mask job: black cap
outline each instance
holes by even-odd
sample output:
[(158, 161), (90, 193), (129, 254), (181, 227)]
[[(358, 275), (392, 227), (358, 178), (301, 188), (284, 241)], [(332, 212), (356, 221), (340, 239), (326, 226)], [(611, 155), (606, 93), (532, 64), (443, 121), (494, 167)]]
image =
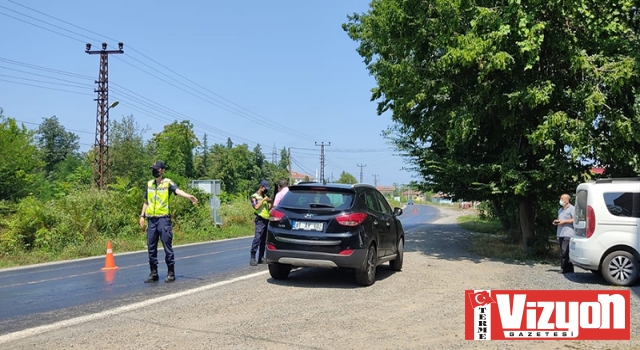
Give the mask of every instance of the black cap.
[(269, 185), (267, 181), (266, 180), (262, 180), (260, 183), (260, 186), (264, 187), (267, 190), (269, 190)]
[(165, 164), (161, 161), (158, 160), (154, 162), (154, 164), (149, 168), (156, 169), (162, 169), (166, 168)]

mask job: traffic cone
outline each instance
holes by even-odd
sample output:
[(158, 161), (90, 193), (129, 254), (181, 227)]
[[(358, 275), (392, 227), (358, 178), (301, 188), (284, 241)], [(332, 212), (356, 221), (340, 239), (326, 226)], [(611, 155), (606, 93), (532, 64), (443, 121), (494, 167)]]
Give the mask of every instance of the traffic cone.
[(414, 208), (414, 214), (417, 214), (417, 209)]
[(115, 262), (112, 250), (112, 245), (111, 241), (108, 241), (107, 246), (107, 254), (106, 252), (105, 266), (100, 270), (115, 270), (119, 269), (116, 265), (115, 267)]

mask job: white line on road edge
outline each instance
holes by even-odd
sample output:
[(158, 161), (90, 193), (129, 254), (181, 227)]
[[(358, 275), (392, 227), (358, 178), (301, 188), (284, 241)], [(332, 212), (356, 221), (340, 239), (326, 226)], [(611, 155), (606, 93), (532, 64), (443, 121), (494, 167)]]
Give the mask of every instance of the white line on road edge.
[(172, 294), (167, 295), (144, 301), (89, 315), (74, 318), (50, 324), (36, 327), (15, 332), (0, 336), (0, 344), (9, 342), (55, 330), (88, 322), (107, 317), (112, 316), (142, 308), (162, 302), (194, 294), (212, 289), (218, 287), (248, 279), (266, 274), (268, 270), (263, 271), (227, 280)]

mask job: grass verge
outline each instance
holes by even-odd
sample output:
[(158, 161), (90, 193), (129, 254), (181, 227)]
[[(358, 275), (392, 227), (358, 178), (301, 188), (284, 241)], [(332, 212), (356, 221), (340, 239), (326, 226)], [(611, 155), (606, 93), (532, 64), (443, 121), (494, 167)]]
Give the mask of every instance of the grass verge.
[(466, 230), (477, 233), (471, 236), (471, 243), (469, 251), (486, 258), (519, 263), (531, 262), (552, 264), (557, 266), (560, 255), (560, 251), (557, 244), (550, 240), (543, 246), (535, 247), (535, 253), (525, 253), (521, 242), (515, 242), (507, 235), (503, 232), (499, 221), (495, 220), (482, 220), (475, 215), (463, 215), (458, 218), (458, 224)]

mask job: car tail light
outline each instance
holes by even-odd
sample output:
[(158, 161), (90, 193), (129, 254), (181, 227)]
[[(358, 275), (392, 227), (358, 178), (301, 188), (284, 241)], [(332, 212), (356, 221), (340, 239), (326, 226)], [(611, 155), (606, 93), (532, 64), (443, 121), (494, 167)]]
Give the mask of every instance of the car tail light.
[(285, 214), (275, 209), (270, 210), (270, 214), (269, 221), (276, 222), (282, 220)]
[(336, 219), (339, 224), (346, 226), (357, 226), (359, 225), (366, 219), (367, 215), (366, 213), (351, 213), (349, 214), (345, 214), (337, 216)]
[(352, 249), (346, 249), (341, 251), (340, 250), (339, 255), (346, 256), (350, 256), (352, 254), (354, 250)]
[(275, 245), (271, 244), (272, 243), (267, 243), (266, 246), (267, 249), (270, 250), (276, 250), (276, 249)]
[(586, 237), (589, 238), (592, 236), (595, 230), (596, 226), (596, 218), (594, 209), (590, 206), (587, 206), (587, 211), (586, 220), (587, 222)]

